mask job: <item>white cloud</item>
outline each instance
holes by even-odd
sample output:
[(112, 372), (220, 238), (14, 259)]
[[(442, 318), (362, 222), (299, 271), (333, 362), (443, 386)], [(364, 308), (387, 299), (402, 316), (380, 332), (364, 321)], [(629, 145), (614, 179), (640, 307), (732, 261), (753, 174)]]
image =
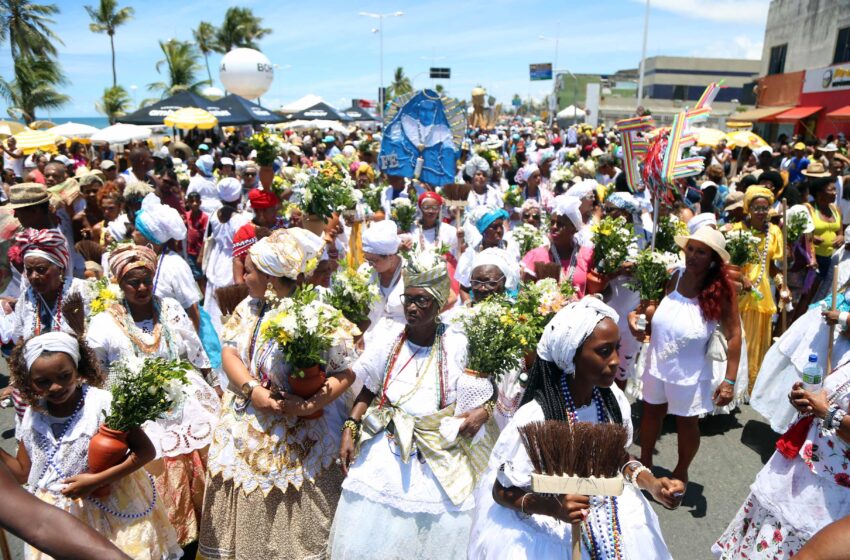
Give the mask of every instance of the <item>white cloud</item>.
[[(651, 8), (685, 16), (691, 18), (718, 22), (741, 23), (753, 23), (763, 25), (766, 21), (770, 0), (713, 0), (709, 2), (702, 0), (651, 0)], [(632, 0), (643, 4), (647, 0)], [(653, 25), (650, 17), (650, 27)]]
[(754, 41), (749, 37), (741, 35), (733, 37), (731, 40), (719, 40), (713, 41), (704, 47), (692, 50), (690, 54), (693, 56), (698, 56), (720, 58), (731, 58), (757, 60), (762, 59), (763, 49), (763, 41)]

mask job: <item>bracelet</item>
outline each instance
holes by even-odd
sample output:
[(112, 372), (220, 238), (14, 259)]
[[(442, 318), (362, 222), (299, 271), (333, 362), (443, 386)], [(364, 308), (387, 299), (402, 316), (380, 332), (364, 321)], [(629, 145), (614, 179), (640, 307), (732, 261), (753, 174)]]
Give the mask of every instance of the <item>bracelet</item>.
[(831, 423), (832, 430), (837, 430), (840, 428), (843, 421), (847, 413), (846, 411), (841, 409), (837, 409), (833, 416)]
[(629, 481), (633, 486), (638, 487), (637, 479), (640, 474), (645, 471), (648, 472), (652, 472), (648, 468), (641, 464), (640, 466), (633, 470), (630, 477), (629, 476)]
[(734, 387), (735, 383), (736, 385), (736, 380), (731, 380), (727, 378), (725, 378), (724, 377), (723, 382), (728, 384)]
[(632, 470), (636, 469), (641, 466), (643, 466), (641, 462), (636, 459), (632, 459), (623, 465), (620, 471), (623, 477), (627, 480), (629, 479), (625, 473), (628, 468), (632, 468)]
[(823, 418), (823, 423), (822, 421), (823, 428), (827, 430), (832, 429), (832, 425), (833, 419), (835, 415), (839, 410), (836, 405), (832, 404), (828, 408)]
[(491, 400), (484, 403), (483, 408), (488, 414), (488, 419), (493, 416), (493, 411), (495, 406), (495, 402)]
[(352, 438), (355, 440), (359, 439), (361, 428), (361, 422), (350, 417), (343, 422), (342, 428), (343, 433), (346, 429), (350, 429), (352, 433)]
[(524, 505), (526, 498), (532, 494), (531, 492), (526, 492), (522, 497), (520, 503), (520, 513), (525, 516), (529, 516), (531, 514), (526, 514), (524, 510)]

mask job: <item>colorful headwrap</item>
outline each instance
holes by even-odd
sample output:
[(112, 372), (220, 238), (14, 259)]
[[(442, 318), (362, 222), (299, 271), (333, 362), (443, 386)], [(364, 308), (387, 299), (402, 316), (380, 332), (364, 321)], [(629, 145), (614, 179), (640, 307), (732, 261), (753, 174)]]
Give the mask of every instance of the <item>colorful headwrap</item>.
[(568, 305), (556, 314), (546, 327), (537, 346), (537, 354), (540, 359), (553, 362), (563, 371), (568, 374), (573, 374), (575, 370), (574, 358), (578, 350), (595, 329), (599, 322), (606, 318), (610, 318), (616, 323), (619, 318), (615, 311), (595, 296), (586, 296), (582, 299)]
[(450, 280), (445, 260), (431, 251), (424, 251), (415, 255), (407, 261), (403, 270), (403, 279), (405, 288), (422, 288), (435, 298), (441, 309), (449, 297), (450, 285)]
[(500, 219), (509, 219), (510, 215), (503, 208), (491, 208), (483, 215), (476, 220), (475, 224), (476, 228), (481, 234), (496, 221)]
[(753, 185), (746, 189), (744, 200), (744, 212), (749, 214), (749, 207), (752, 201), (757, 198), (764, 198), (768, 200), (770, 205), (773, 205), (775, 199), (772, 191), (765, 187), (758, 185)]
[(55, 331), (42, 334), (29, 339), (26, 343), (23, 350), (23, 355), (27, 370), (30, 370), (34, 362), (45, 352), (61, 352), (67, 354), (74, 362), (75, 366), (78, 365), (81, 357), (78, 340), (69, 334), (59, 331)]
[(140, 209), (135, 218), (135, 227), (148, 240), (157, 244), (163, 244), (170, 240), (181, 241), (186, 238), (187, 230), (185, 223), (178, 211), (170, 206), (162, 204), (158, 196), (152, 193), (145, 196)]
[(27, 257), (40, 257), (65, 270), (69, 267), (70, 257), (65, 237), (57, 229), (39, 229), (27, 228), (15, 237), (15, 241), (20, 244), (22, 257), (25, 262)]
[(355, 162), (352, 167), (357, 166), (354, 172), (355, 178), (359, 178), (360, 176), (365, 175), (372, 181), (375, 179), (375, 171), (368, 163), (364, 162)]
[(247, 254), (250, 248), (257, 242), (256, 231), (253, 223), (250, 222), (239, 229), (234, 236), (233, 241), (233, 249), (232, 256), (235, 258), (240, 258)]
[(129, 271), (138, 268), (145, 268), (155, 273), (157, 265), (157, 255), (151, 248), (144, 246), (140, 246), (133, 244), (123, 244), (114, 249), (109, 256), (109, 266), (112, 277), (119, 283)]
[(270, 236), (262, 239), (250, 247), (249, 252), (250, 257), (255, 266), (263, 273), (276, 277), (284, 277), (294, 280), (301, 274), (309, 276), (318, 264), (318, 259), (324, 247), (324, 241), (310, 231), (300, 228), (288, 228), (274, 231)]
[(269, 191), (261, 187), (250, 190), (248, 194), (248, 198), (251, 206), (254, 210), (261, 210), (275, 207), (280, 204), (279, 198), (270, 189)]
[(635, 197), (631, 193), (625, 192), (614, 192), (605, 199), (605, 202), (618, 209), (626, 211), (632, 214), (640, 214), (642, 211), (642, 207)]
[(444, 205), (444, 200), (438, 193), (431, 191), (427, 191), (418, 196), (418, 206), (421, 208), (423, 201), (430, 199), (435, 201), (441, 205)]
[(555, 159), (555, 154), (554, 150), (549, 149), (539, 152), (538, 161), (538, 165), (542, 165), (547, 162)]
[(537, 164), (532, 163), (524, 166), (516, 173), (515, 178), (515, 182), (525, 184), (534, 172), (539, 172), (539, 168)]

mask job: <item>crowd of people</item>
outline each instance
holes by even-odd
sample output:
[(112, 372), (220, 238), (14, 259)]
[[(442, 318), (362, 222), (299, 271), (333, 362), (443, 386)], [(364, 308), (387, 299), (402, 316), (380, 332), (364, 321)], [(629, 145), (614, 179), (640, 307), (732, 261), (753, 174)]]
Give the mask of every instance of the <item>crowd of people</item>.
[[(850, 514), (850, 303), (848, 143), (843, 135), (820, 140), (781, 137), (768, 147), (694, 146), (692, 155), (704, 158), (704, 171), (673, 186), (674, 199), (628, 181), (618, 129), (577, 125), (565, 129), (516, 118), (487, 131), (469, 131), (460, 150), (455, 183), (439, 188), (380, 170), (380, 131), (274, 133), (273, 163), (240, 133), (130, 144), (119, 150), (76, 143), (26, 155), (6, 141), (0, 215), (0, 336), (12, 379), (2, 396), (15, 407), (17, 455), (0, 451), (0, 471), (137, 559), (370, 558), (556, 558), (570, 554), (578, 525), (583, 558), (670, 558), (651, 500), (671, 510), (680, 506), (700, 444), (700, 418), (753, 405), (782, 436), (736, 516), (711, 549), (718, 558), (787, 558), (830, 547), (817, 533)], [(627, 484), (618, 498), (534, 493), (535, 460), (526, 446), (525, 428), (545, 421), (621, 425), (628, 435), (618, 470)], [(89, 473), (86, 450), (113, 402), (109, 389), (127, 375), (126, 361), (158, 357), (190, 364), (181, 415), (148, 422), (127, 432), (129, 452), (116, 466)], [(346, 316), (318, 356), (323, 379), (311, 396), (298, 396), (293, 364), (268, 317), (307, 292), (329, 306), (345, 272), (359, 275), (372, 295), (363, 317)], [(469, 351), (464, 321), (479, 305), (497, 302), (509, 308), (531, 298), (541, 329), (504, 376), (483, 381), (467, 368)], [(313, 176), (350, 186), (352, 205), (321, 217), (304, 185)], [(668, 478), (653, 475), (655, 448), (666, 415), (675, 416), (678, 458)], [(35, 536), (26, 557), (39, 558), (56, 547)], [(813, 355), (825, 381), (809, 379)], [(641, 401), (638, 426), (630, 407)], [(639, 458), (627, 454), (636, 436)], [(105, 285), (118, 297), (104, 301)]]

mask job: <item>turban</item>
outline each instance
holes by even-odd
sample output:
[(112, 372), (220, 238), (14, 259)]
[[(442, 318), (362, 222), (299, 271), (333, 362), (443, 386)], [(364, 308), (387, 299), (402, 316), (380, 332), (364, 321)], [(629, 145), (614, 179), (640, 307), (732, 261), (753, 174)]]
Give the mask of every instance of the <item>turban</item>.
[(716, 228), (717, 224), (717, 220), (713, 213), (701, 213), (689, 219), (691, 220), (687, 224), (688, 230), (691, 235), (703, 227), (709, 226), (713, 226)]
[(566, 194), (562, 194), (554, 198), (552, 206), (552, 214), (562, 216), (569, 218), (576, 230), (580, 230), (584, 225), (580, 211), (581, 199)]
[(135, 227), (148, 240), (157, 244), (163, 244), (171, 240), (181, 241), (186, 238), (187, 228), (179, 212), (170, 206), (162, 204), (158, 196), (152, 193), (143, 199), (140, 211), (136, 214)]
[(540, 210), (541, 206), (539, 202), (535, 199), (529, 197), (523, 204), (520, 211), (524, 214), (530, 210)]
[(610, 307), (594, 296), (587, 296), (582, 299), (568, 305), (556, 314), (546, 327), (537, 346), (537, 353), (540, 359), (555, 363), (559, 369), (568, 374), (573, 374), (576, 370), (574, 360), (576, 353), (581, 346), (592, 333), (600, 321), (606, 318), (610, 318), (616, 323), (619, 319), (618, 314)]
[(579, 199), (587, 197), (588, 195), (595, 194), (598, 186), (598, 183), (594, 180), (584, 180), (577, 183), (568, 189), (565, 194), (568, 196), (579, 198)]
[(473, 272), (478, 266), (486, 266), (490, 265), (495, 266), (502, 272), (505, 277), (505, 287), (508, 292), (515, 293), (519, 283), (519, 266), (516, 260), (504, 249), (493, 247), (476, 253), (473, 259), (472, 268)]
[(418, 205), (421, 209), (422, 203), (426, 200), (431, 199), (435, 201), (441, 205), (443, 205), (444, 201), (442, 197), (438, 193), (431, 191), (427, 191), (418, 196)]
[(255, 210), (261, 210), (275, 207), (280, 204), (280, 200), (271, 190), (267, 190), (263, 188), (256, 188), (249, 191), (248, 196), (251, 207)]
[(632, 214), (640, 214), (642, 210), (642, 206), (632, 194), (627, 192), (614, 192), (605, 199), (605, 202), (618, 209), (626, 211)]
[(375, 172), (369, 164), (365, 162), (360, 162), (352, 165), (356, 165), (355, 177), (358, 178), (363, 175), (365, 175), (371, 180), (375, 180)]
[(154, 273), (157, 266), (157, 256), (155, 252), (148, 247), (131, 244), (125, 244), (117, 247), (109, 256), (109, 266), (111, 275), (116, 281), (120, 282), (128, 271), (137, 268), (145, 268)]
[(538, 163), (539, 165), (543, 165), (544, 163), (555, 159), (555, 154), (554, 150), (549, 149), (539, 152)]
[(232, 254), (233, 258), (240, 258), (247, 253), (252, 246), (257, 242), (256, 231), (254, 224), (249, 222), (239, 229), (234, 236), (233, 241), (233, 250)]
[(21, 254), (24, 261), (28, 256), (40, 257), (65, 270), (69, 267), (70, 257), (65, 237), (56, 229), (38, 229), (27, 228), (15, 237), (15, 241), (21, 246)]
[(292, 228), (274, 231), (270, 236), (260, 240), (250, 247), (249, 254), (254, 265), (263, 273), (276, 277), (284, 277), (294, 280), (301, 274), (309, 275), (318, 264), (318, 257), (324, 248), (324, 241), (310, 231), (300, 228)]
[(511, 216), (504, 209), (500, 208), (488, 208), (486, 213), (476, 219), (475, 226), (479, 233), (483, 234), (486, 229), (499, 219), (507, 219)]
[(450, 288), (450, 281), (445, 260), (431, 251), (423, 251), (410, 259), (405, 265), (403, 272), (404, 288), (422, 288), (434, 298), (441, 309), (448, 299)]
[(381, 220), (383, 221), (373, 223), (362, 235), (363, 252), (378, 255), (389, 255), (396, 254), (400, 243), (395, 222), (388, 220)]
[(75, 366), (79, 365), (80, 355), (79, 343), (76, 338), (64, 332), (58, 331), (54, 332), (49, 332), (32, 338), (24, 345), (23, 355), (27, 370), (30, 370), (34, 362), (45, 352), (61, 352), (66, 354), (73, 359)]
[(212, 156), (208, 154), (204, 154), (197, 158), (196, 162), (196, 166), (203, 176), (208, 177), (212, 175), (214, 164), (214, 160)]
[(232, 202), (240, 200), (242, 193), (242, 186), (238, 179), (231, 177), (228, 177), (221, 179), (217, 185), (217, 190), (219, 199), (224, 202)]
[(121, 242), (127, 239), (127, 225), (130, 221), (123, 215), (124, 219), (118, 219), (110, 221), (107, 225), (106, 228), (113, 241)]
[(470, 178), (474, 176), (476, 172), (481, 171), (488, 176), (490, 175), (490, 165), (483, 157), (476, 155), (470, 158), (464, 166), (463, 173)]
[(530, 177), (534, 172), (539, 172), (539, 168), (537, 165), (532, 163), (524, 166), (516, 173), (515, 180), (518, 183), (526, 183)]
[(753, 200), (757, 198), (764, 198), (768, 200), (770, 205), (774, 204), (775, 199), (772, 191), (765, 187), (757, 185), (753, 185), (746, 189), (744, 200), (744, 212), (749, 214), (749, 207)]

